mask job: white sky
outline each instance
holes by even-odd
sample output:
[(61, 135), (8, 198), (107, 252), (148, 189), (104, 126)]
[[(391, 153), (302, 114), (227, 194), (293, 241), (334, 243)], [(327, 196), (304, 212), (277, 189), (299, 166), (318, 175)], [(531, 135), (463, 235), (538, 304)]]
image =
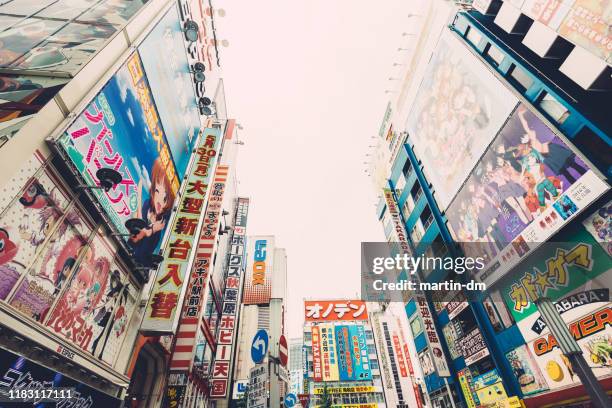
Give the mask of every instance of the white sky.
[(221, 59), (229, 116), (234, 117), (244, 128), (239, 137), (246, 142), (238, 156), (239, 193), (251, 197), (247, 234), (271, 234), (276, 236), (277, 245), (286, 248), (288, 259), (288, 291), (286, 324), (289, 337), (301, 337), (303, 318), (303, 298), (355, 298), (360, 286), (360, 242), (365, 241), (384, 241), (384, 234), (375, 214), (376, 194), (364, 170), (368, 147), (377, 141), (369, 138), (377, 134), (388, 100), (385, 89), (392, 89), (395, 84), (387, 79), (397, 72), (392, 63), (401, 61), (397, 48), (409, 45), (402, 32), (410, 30), (408, 15), (418, 2), (414, 0), (288, 0), (233, 1), (215, 0), (214, 7), (226, 9), (227, 16), (216, 19), (218, 39), (229, 39), (230, 47), (221, 49)]

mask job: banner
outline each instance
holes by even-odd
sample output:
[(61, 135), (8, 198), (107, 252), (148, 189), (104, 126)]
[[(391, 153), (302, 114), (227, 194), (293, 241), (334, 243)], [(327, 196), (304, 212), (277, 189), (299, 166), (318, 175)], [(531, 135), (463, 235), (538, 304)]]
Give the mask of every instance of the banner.
[[(334, 329), (335, 330), (339, 375), (340, 381), (353, 381), (355, 377), (352, 354), (352, 346), (350, 340), (350, 335), (349, 326), (345, 325), (336, 325)], [(313, 354), (314, 352), (314, 345), (313, 347)], [(314, 358), (313, 360), (313, 366), (314, 364)]]
[(254, 236), (249, 238), (247, 252), (247, 262), (244, 293), (243, 298), (243, 304), (247, 305), (260, 304), (267, 304), (270, 302), (271, 290), (271, 283), (273, 272), (273, 255), (275, 246), (274, 236)]
[(196, 153), (197, 157), (192, 165), (187, 181), (187, 186), (179, 204), (169, 237), (168, 244), (164, 250), (164, 260), (158, 270), (151, 294), (147, 304), (141, 330), (148, 333), (171, 334), (176, 330), (179, 318), (178, 306), (182, 305), (186, 290), (184, 280), (190, 278), (187, 274), (188, 261), (196, 241), (196, 233), (204, 218), (205, 200), (207, 196), (208, 185), (211, 178), (220, 141), (220, 128), (206, 128), (203, 133)]
[(609, 64), (612, 63), (612, 36), (610, 28), (610, 14), (612, 11), (612, 5), (609, 1), (593, 0), (574, 0), (572, 8), (558, 29), (558, 33), (566, 39), (571, 42), (586, 49)]
[(464, 357), (466, 366), (468, 366), (476, 362), (489, 355), (489, 352), (479, 328), (476, 328), (458, 341), (458, 345), (462, 355)]
[[(196, 99), (191, 71), (186, 52), (183, 28), (179, 18), (179, 14), (175, 5), (166, 14), (150, 32), (138, 48), (138, 52), (142, 60), (143, 66), (148, 78), (157, 109), (163, 126), (179, 177), (182, 178), (186, 172), (189, 161), (200, 127), (200, 117)], [(160, 49), (163, 49), (163, 57), (160, 57)]]
[(372, 376), (369, 359), (368, 351), (364, 326), (360, 324), (349, 326), (350, 339), (350, 343), (352, 347), (352, 353), (354, 373), (355, 373), (354, 380), (358, 381), (371, 380)]
[(313, 371), (313, 379), (316, 383), (322, 381), (323, 375), (322, 361), (321, 350), (321, 339), (320, 328), (317, 326), (312, 326), (312, 347), (313, 361), (312, 365)]
[(124, 224), (128, 219), (139, 218), (146, 220), (148, 226), (137, 234), (129, 237), (128, 243), (133, 250), (136, 262), (146, 265), (149, 256), (159, 250), (162, 238), (169, 222), (179, 182), (157, 111), (154, 104), (148, 82), (137, 54), (133, 54), (109, 81), (95, 98), (58, 139), (58, 144), (88, 185), (97, 186), (96, 171), (101, 168), (112, 168), (122, 174), (122, 181), (108, 192), (101, 189), (90, 190), (121, 234), (128, 232)]
[(551, 236), (594, 201), (608, 190), (609, 186), (595, 174), (583, 160), (578, 156), (549, 128), (522, 103), (513, 114), (487, 150), (448, 209), (446, 213), (457, 241), (462, 242), (466, 256), (481, 257), (486, 260), (485, 268), (479, 271), (476, 277), (490, 285), (501, 277), (528, 253)]
[(321, 339), (321, 347), (323, 375), (323, 381), (338, 381), (339, 376), (336, 352), (336, 344), (334, 326), (330, 324), (319, 324)]
[(517, 103), (517, 98), (479, 61), (470, 52), (467, 47), (448, 30), (444, 30), (432, 57), (407, 120), (407, 129), (416, 153), (425, 166), (425, 171), (435, 190), (434, 196), (442, 210), (446, 209), (474, 166), (478, 161), (493, 137), (504, 123)]
[(475, 408), (479, 405), (478, 402), (478, 398), (475, 393), (472, 387), (472, 378), (470, 369), (466, 367), (458, 372), (457, 375), (461, 388), (463, 394), (465, 398), (466, 402), (468, 408)]
[(39, 403), (35, 398), (28, 398), (14, 401), (15, 406), (35, 406), (40, 407), (65, 405), (66, 400), (74, 406), (86, 408), (109, 407), (117, 407), (121, 405), (121, 401), (62, 374), (35, 363), (23, 357), (3, 349), (0, 349), (0, 392), (0, 398), (4, 401), (8, 401), (10, 396), (7, 389), (20, 390), (49, 390), (53, 389), (70, 391), (72, 399), (61, 398), (55, 403)]
[(216, 356), (212, 371), (212, 378), (210, 382), (210, 395), (212, 399), (224, 398), (228, 395), (236, 342), (236, 333), (241, 294), (245, 247), (246, 224), (249, 204), (249, 198), (238, 198), (236, 208), (233, 233), (230, 243), (230, 249), (225, 280), (222, 309), (222, 313), (217, 341), (217, 347)]
[[(328, 387), (327, 389), (329, 394), (341, 394), (362, 393), (372, 393), (377, 392), (376, 387), (372, 386), (351, 386), (347, 387)], [(314, 389), (314, 395), (324, 395), (324, 388), (319, 387)]]
[(341, 321), (368, 320), (368, 315), (365, 301), (359, 300), (315, 301), (306, 300), (304, 303), (305, 307), (305, 320), (314, 322), (319, 321)]

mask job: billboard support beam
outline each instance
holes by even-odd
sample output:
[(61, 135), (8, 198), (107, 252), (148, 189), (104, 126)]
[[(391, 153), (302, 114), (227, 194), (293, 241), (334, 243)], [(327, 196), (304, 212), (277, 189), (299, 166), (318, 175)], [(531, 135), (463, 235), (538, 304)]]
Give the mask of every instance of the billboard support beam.
[(551, 299), (544, 297), (540, 297), (534, 301), (543, 320), (550, 329), (551, 334), (555, 337), (563, 354), (569, 359), (572, 367), (580, 379), (591, 399), (593, 406), (597, 408), (603, 408), (610, 407), (612, 402), (601, 386), (587, 362), (584, 358), (582, 351), (560, 315)]

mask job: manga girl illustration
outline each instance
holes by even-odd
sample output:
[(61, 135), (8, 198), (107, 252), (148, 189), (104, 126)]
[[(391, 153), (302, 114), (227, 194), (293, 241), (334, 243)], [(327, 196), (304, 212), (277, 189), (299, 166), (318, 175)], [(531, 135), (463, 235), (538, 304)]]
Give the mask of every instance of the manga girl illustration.
[(139, 205), (139, 209), (137, 213), (138, 218), (144, 219), (148, 225), (137, 234), (130, 237), (129, 242), (134, 252), (135, 259), (140, 263), (146, 263), (147, 256), (155, 252), (160, 242), (163, 231), (169, 220), (175, 197), (170, 183), (160, 158), (157, 158), (153, 165), (151, 173), (151, 184), (149, 192), (149, 198), (142, 203), (142, 182), (139, 183), (138, 188)]
[(124, 330), (127, 323), (125, 308), (129, 294), (129, 284), (122, 282), (121, 275), (118, 270), (114, 270), (109, 278), (108, 290), (105, 295), (102, 302), (95, 311), (94, 316), (94, 320), (98, 326), (102, 328), (100, 332), (93, 342), (91, 349), (92, 354), (102, 359), (107, 343), (113, 331), (117, 337), (120, 337)]

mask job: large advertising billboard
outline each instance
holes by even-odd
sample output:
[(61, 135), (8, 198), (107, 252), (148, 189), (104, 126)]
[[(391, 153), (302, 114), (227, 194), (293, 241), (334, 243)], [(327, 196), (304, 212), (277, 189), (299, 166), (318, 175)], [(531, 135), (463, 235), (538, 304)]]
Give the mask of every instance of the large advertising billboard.
[[(148, 79), (155, 102), (178, 174), (180, 179), (184, 176), (200, 127), (200, 118), (192, 78), (185, 48), (184, 34), (176, 7), (171, 7), (166, 14), (138, 47), (138, 52)], [(164, 50), (163, 57), (160, 57), (160, 49)]]
[(336, 353), (337, 355), (334, 326), (331, 324), (322, 324), (319, 325), (321, 336), (321, 345), (322, 371), (323, 381), (338, 381), (339, 375), (338, 371), (337, 358)]
[(58, 140), (58, 144), (69, 158), (88, 185), (97, 186), (96, 171), (101, 168), (111, 168), (122, 174), (122, 181), (108, 192), (98, 188), (92, 191), (116, 228), (123, 233), (128, 233), (123, 223), (130, 218), (144, 219), (148, 225), (137, 234), (130, 237), (128, 241), (133, 250), (136, 261), (145, 264), (149, 255), (159, 250), (162, 237), (168, 225), (179, 183), (161, 124), (141, 62), (137, 54), (132, 54), (123, 65)]
[(75, 75), (108, 40), (125, 26), (129, 20), (147, 2), (146, 0), (93, 2), (89, 0), (70, 0), (70, 2), (42, 1), (8, 1), (0, 5), (0, 18), (3, 24), (3, 30), (0, 34), (0, 67), (4, 68), (48, 71), (51, 77), (53, 73), (61, 72)]
[[(158, 333), (173, 333), (177, 325), (187, 286), (190, 277), (187, 270), (192, 252), (196, 246), (196, 240), (199, 226), (204, 218), (205, 201), (210, 194), (208, 190), (215, 166), (217, 151), (222, 136), (219, 128), (206, 128), (201, 136), (196, 153), (196, 158), (189, 171), (186, 187), (177, 209), (177, 214), (174, 219), (167, 245), (164, 250), (164, 260), (159, 267), (148, 302), (141, 328), (143, 332)], [(194, 274), (207, 272), (208, 264), (205, 269), (196, 264)]]
[(360, 381), (371, 380), (372, 376), (366, 341), (365, 330), (364, 325), (335, 325), (334, 329), (336, 346), (339, 376), (340, 381)]
[(368, 320), (368, 315), (365, 301), (359, 300), (340, 300), (336, 301), (318, 300), (304, 300), (305, 310), (305, 320), (311, 322), (322, 322), (362, 320)]
[(479, 271), (477, 277), (490, 284), (540, 243), (544, 242), (571, 219), (609, 189), (608, 185), (543, 122), (522, 103), (513, 114), (485, 153), (446, 212), (452, 230), (468, 256), (481, 257), (486, 260), (485, 268)]
[(248, 238), (247, 247), (247, 263), (244, 287), (243, 304), (247, 305), (260, 304), (269, 304), (271, 295), (271, 284), (273, 277), (273, 270), (274, 266), (273, 259), (273, 255), (275, 247), (273, 236), (253, 236)]
[(439, 206), (443, 209), (447, 207), (494, 136), (510, 114), (517, 103), (517, 98), (475, 57), (468, 52), (467, 46), (460, 41), (448, 30), (444, 30), (440, 38), (407, 120), (406, 124), (409, 135), (409, 142), (413, 144), (418, 157), (423, 162), (427, 175), (435, 190), (435, 196)]

